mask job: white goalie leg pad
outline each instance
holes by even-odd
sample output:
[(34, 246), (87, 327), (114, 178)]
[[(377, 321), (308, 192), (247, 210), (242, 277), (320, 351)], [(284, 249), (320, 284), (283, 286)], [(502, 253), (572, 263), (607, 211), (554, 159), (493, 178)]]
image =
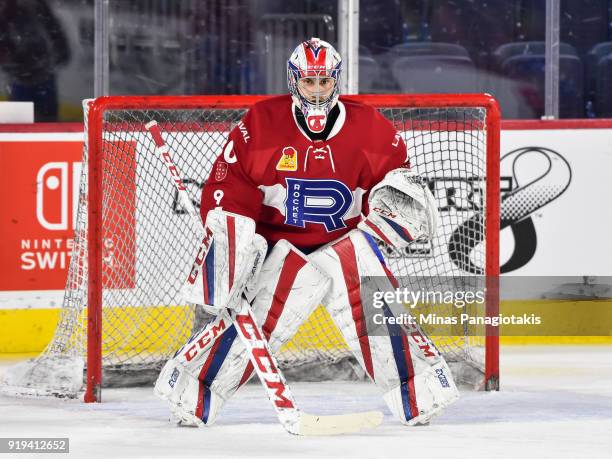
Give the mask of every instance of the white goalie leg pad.
[[(331, 281), (328, 276), (324, 273), (302, 253), (286, 240), (280, 240), (276, 244), (264, 262), (258, 281), (246, 294), (247, 299), (251, 302), (253, 313), (278, 361), (283, 362), (283, 356), (278, 353), (283, 345), (291, 339), (301, 325), (321, 302), (329, 289)], [(248, 362), (239, 384), (246, 382), (253, 374), (252, 364)]]
[(361, 221), (357, 227), (363, 231), (396, 248), (403, 248), (418, 240), (430, 240), (435, 236), (438, 219), (438, 210), (437, 203), (430, 190), (419, 176), (414, 172), (405, 168), (398, 168), (387, 173), (383, 180), (371, 189), (368, 201), (369, 207), (369, 212), (365, 220)]
[(201, 305), (210, 313), (215, 314), (234, 303), (240, 296), (248, 284), (255, 282), (258, 271), (267, 249), (267, 243), (261, 236), (255, 233), (255, 222), (250, 218), (224, 211), (220, 209), (213, 209), (207, 214), (204, 236), (191, 270), (181, 292), (184, 300), (188, 302)]
[[(406, 411), (406, 405), (413, 401), (409, 398), (406, 402), (406, 391), (402, 385), (394, 388), (384, 394), (384, 399), (391, 412), (405, 425), (422, 425), (428, 423), (431, 418), (439, 414), (448, 406), (459, 398), (459, 393), (456, 387), (449, 369), (445, 361), (441, 360), (421, 373), (416, 375), (413, 380), (415, 396), (414, 401), (414, 406), (410, 408), (410, 417)], [(412, 413), (419, 413), (412, 418)]]
[(265, 261), (257, 282), (252, 290), (246, 293), (247, 299), (251, 302), (253, 312), (264, 333), (268, 339), (272, 351), (276, 351), (292, 337), (299, 327), (319, 304), (328, 291), (331, 282), (330, 278), (311, 262), (309, 258), (285, 240), (279, 240)]
[[(438, 414), (458, 397), (457, 390), (443, 358), (430, 340), (416, 326), (408, 329), (382, 319), (395, 315), (388, 304), (373, 311), (371, 298), (366, 298), (365, 294), (371, 295), (374, 291), (391, 291), (397, 283), (386, 266), (383, 257), (374, 240), (369, 234), (354, 230), (344, 237), (311, 255), (311, 259), (332, 278), (332, 285), (329, 293), (323, 301), (353, 354), (372, 380), (381, 390), (390, 409), (404, 424), (424, 423), (432, 416)], [(374, 321), (374, 314), (378, 314), (380, 318)], [(440, 377), (434, 381), (432, 374)], [(368, 286), (362, 285), (362, 281), (368, 282)], [(431, 386), (437, 381), (438, 386)]]
[[(169, 401), (174, 415), (182, 424), (209, 425), (214, 422), (219, 410), (230, 396), (255, 373), (242, 342), (237, 336), (235, 327), (218, 318), (195, 336), (166, 364), (156, 383), (155, 391), (158, 396)], [(288, 242), (279, 240), (264, 262), (258, 280), (246, 293), (256, 319), (269, 342), (271, 350), (275, 352), (294, 335), (298, 328), (317, 306), (329, 288), (330, 279)]]
[(241, 357), (236, 348), (241, 344), (234, 327), (227, 318), (217, 317), (210, 321), (183, 346), (165, 365), (162, 369), (155, 385), (154, 391), (157, 396), (169, 402), (170, 408), (175, 418), (185, 425), (205, 425), (213, 423), (218, 411), (225, 401), (227, 395), (213, 392), (211, 385), (222, 369), (226, 377), (231, 380), (231, 374), (239, 376), (240, 370), (235, 367), (241, 363)]

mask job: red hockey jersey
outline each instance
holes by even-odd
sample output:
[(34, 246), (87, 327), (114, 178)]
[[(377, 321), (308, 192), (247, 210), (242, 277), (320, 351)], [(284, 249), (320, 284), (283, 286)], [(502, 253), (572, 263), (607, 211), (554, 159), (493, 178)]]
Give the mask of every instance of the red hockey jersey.
[(257, 222), (257, 231), (271, 243), (284, 239), (304, 250), (313, 249), (338, 238), (357, 226), (362, 213), (367, 214), (367, 199), (369, 190), (382, 179), (387, 172), (408, 163), (405, 143), (389, 121), (373, 107), (340, 97), (338, 104), (340, 111), (332, 130), (325, 141), (312, 141), (297, 122), (291, 96), (283, 95), (254, 104), (241, 122), (231, 132), (222, 152), (217, 159), (202, 192), (201, 211), (203, 219), (213, 207), (221, 206), (224, 210), (250, 217)]

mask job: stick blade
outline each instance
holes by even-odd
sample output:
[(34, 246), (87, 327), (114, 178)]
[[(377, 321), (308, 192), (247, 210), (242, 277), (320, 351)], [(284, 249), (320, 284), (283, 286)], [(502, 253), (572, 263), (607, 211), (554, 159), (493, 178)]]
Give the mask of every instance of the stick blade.
[(300, 416), (295, 434), (299, 435), (311, 436), (334, 435), (353, 433), (368, 429), (373, 429), (382, 423), (383, 417), (383, 413), (379, 411), (368, 411), (366, 412), (354, 413), (341, 415), (323, 416), (312, 415), (302, 412)]

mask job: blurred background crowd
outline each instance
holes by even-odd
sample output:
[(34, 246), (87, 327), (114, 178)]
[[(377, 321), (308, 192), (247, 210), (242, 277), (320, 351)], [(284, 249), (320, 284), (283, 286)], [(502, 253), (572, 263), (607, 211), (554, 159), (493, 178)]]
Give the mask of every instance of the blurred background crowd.
[[(314, 35), (337, 45), (338, 31), (338, 1), (326, 0), (109, 0), (110, 94), (270, 94), (286, 92), (285, 62), (291, 50), (303, 39)], [(538, 119), (544, 114), (546, 0), (359, 0), (359, 93), (427, 93), (490, 92), (499, 100), (505, 119)], [(34, 100), (36, 121), (76, 121), (82, 119), (80, 100), (93, 96), (94, 66), (94, 0), (0, 0), (0, 100)], [(612, 118), (612, 0), (562, 0), (560, 25), (559, 118)]]

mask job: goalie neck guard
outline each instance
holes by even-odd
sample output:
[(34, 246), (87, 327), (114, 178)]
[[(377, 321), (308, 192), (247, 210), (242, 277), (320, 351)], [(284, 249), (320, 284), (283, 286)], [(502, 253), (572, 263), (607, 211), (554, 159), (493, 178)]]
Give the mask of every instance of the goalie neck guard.
[[(296, 105), (303, 113), (309, 130), (315, 133), (319, 133), (323, 131), (326, 125), (329, 112), (336, 105), (339, 93), (338, 87), (342, 64), (340, 55), (329, 43), (317, 38), (312, 38), (298, 45), (287, 62), (287, 73), (288, 87), (293, 100)], [(301, 87), (300, 80), (304, 82), (309, 81), (316, 87), (316, 91), (305, 94), (306, 90)], [(333, 82), (333, 89), (325, 88), (323, 83), (325, 78), (331, 78)]]

